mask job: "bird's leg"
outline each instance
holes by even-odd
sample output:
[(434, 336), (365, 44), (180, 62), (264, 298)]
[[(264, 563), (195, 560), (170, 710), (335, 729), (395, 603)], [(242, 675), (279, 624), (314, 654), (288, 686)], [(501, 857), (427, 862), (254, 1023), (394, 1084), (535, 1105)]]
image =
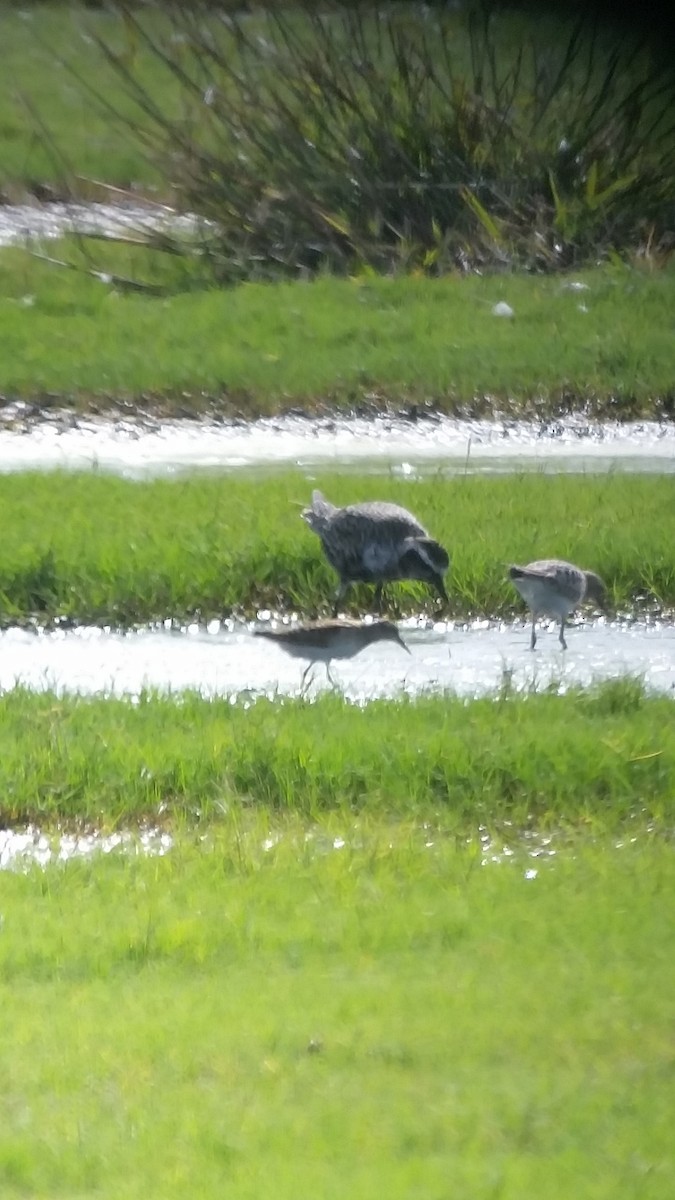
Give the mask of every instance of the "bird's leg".
[(535, 648), (537, 639), (535, 626), (536, 622), (536, 617), (533, 612), (532, 621), (531, 640), (530, 645), (530, 649), (533, 651)]
[(326, 669), (327, 677), (333, 689), (337, 689), (337, 685), (331, 674), (330, 669), (330, 662), (326, 660)]
[(559, 639), (562, 649), (566, 651), (567, 646), (564, 634), (565, 619), (564, 616), (561, 620), (561, 623)]
[(335, 619), (338, 615), (339, 607), (340, 603), (349, 587), (349, 581), (341, 580), (337, 591), (333, 608), (333, 616)]
[(302, 677), (301, 681), (300, 694), (302, 698), (304, 698), (305, 692), (305, 682), (309, 673), (312, 669), (315, 664), (311, 661), (310, 661), (304, 671)]

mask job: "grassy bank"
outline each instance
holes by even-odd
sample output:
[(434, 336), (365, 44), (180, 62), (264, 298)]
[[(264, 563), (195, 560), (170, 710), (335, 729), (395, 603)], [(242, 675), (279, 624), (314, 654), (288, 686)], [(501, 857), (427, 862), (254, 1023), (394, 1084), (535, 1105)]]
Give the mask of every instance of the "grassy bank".
[(318, 819), (326, 810), (336, 811), (349, 828), (358, 814), (406, 815), (465, 837), (481, 822), (496, 828), (510, 821), (519, 829), (532, 822), (600, 831), (619, 830), (626, 821), (669, 823), (674, 818), (675, 726), (671, 699), (646, 696), (637, 682), (623, 679), (582, 694), (515, 696), (466, 702), (455, 697), (423, 697), (414, 701), (374, 701), (363, 710), (329, 694), (310, 705), (300, 699), (278, 703), (260, 699), (249, 709), (188, 694), (177, 698), (146, 696), (138, 705), (122, 700), (37, 695), (18, 689), (0, 696), (0, 816), (3, 823), (36, 822), (40, 827), (66, 821), (109, 826), (145, 821), (214, 822), (253, 809)]
[[(506, 577), (506, 564), (550, 556), (564, 557), (599, 572), (608, 584), (615, 608), (672, 607), (675, 603), (675, 479), (671, 476), (562, 476), (470, 477), (411, 481), (321, 475), (311, 482), (297, 472), (256, 478), (234, 475), (136, 483), (95, 474), (24, 474), (0, 476), (4, 530), (0, 551), (0, 613), (6, 625), (35, 615), (44, 622), (62, 616), (82, 621), (125, 624), (192, 615), (254, 614), (260, 607), (326, 614), (337, 584), (316, 537), (300, 518), (299, 509), (318, 485), (336, 505), (374, 498), (393, 500), (410, 508), (451, 553), (453, 564), (449, 578), (449, 614), (502, 614), (524, 611)], [(437, 602), (425, 587), (407, 584), (389, 588), (389, 600), (402, 612), (435, 611)], [(354, 612), (369, 610), (373, 589), (354, 589), (348, 598)]]
[[(208, 409), (254, 415), (300, 405), (311, 409), (328, 404), (351, 408), (360, 402), (383, 405), (400, 401), (430, 402), (444, 410), (489, 411), (495, 409), (541, 413), (589, 407), (607, 416), (672, 412), (675, 355), (671, 324), (675, 306), (675, 270), (648, 272), (616, 265), (569, 276), (452, 276), (435, 281), (414, 278), (338, 280), (324, 279), (305, 284), (251, 284), (227, 291), (195, 291), (163, 297), (120, 295), (97, 280), (39, 262), (17, 249), (0, 251), (0, 313), (4, 330), (0, 353), (0, 393), (41, 400), (87, 406), (128, 398), (140, 406), (193, 411)], [(119, 251), (103, 256), (104, 267), (174, 288), (179, 278), (175, 261), (150, 267), (148, 257)], [(512, 307), (514, 318), (495, 316), (491, 309), (501, 301)]]
[(3, 927), (0, 945), (4, 1038), (0, 1055), (3, 1080), (0, 1182), (6, 1200), (25, 1196), (184, 1197), (187, 1190), (202, 1197), (344, 1197), (445, 1195), (448, 1187), (480, 1200), (516, 1200), (545, 1183), (550, 1200), (667, 1199), (673, 1174), (672, 998), (674, 981), (671, 848), (653, 839), (622, 848), (588, 846), (524, 879), (522, 864), (480, 869), (475, 850), (428, 838), (429, 846), (393, 826), (364, 833), (360, 845), (334, 852), (283, 837), (267, 855), (242, 837), (219, 837), (209, 851), (185, 845), (162, 860), (136, 862), (114, 857), (48, 872), (2, 875)]

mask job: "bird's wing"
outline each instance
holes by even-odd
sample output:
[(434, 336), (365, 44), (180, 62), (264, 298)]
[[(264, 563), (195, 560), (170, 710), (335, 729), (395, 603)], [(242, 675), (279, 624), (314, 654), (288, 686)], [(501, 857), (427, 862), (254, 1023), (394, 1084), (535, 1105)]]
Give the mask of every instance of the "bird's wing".
[(560, 575), (569, 574), (580, 574), (579, 568), (563, 560), (551, 559), (545, 560), (538, 560), (519, 568), (523, 573), (533, 577), (552, 578), (556, 578)]
[(323, 646), (324, 639), (317, 630), (293, 627), (276, 630), (256, 630), (257, 636), (261, 636), (273, 641), (278, 646), (290, 652), (301, 652), (305, 649), (310, 655), (314, 648)]
[(375, 576), (385, 573), (399, 562), (399, 545), (390, 541), (370, 541), (364, 544), (360, 558), (360, 562), (366, 570)]
[(394, 505), (373, 503), (347, 507), (336, 512), (331, 521), (331, 529), (336, 536), (356, 542), (360, 539), (362, 543), (373, 540), (395, 543), (409, 537), (427, 537), (426, 532), (412, 515)]
[(371, 519), (386, 523), (396, 530), (400, 536), (427, 536), (427, 531), (412, 513), (400, 506), (386, 502), (375, 501), (353, 507)]
[(516, 586), (519, 580), (553, 585), (560, 595), (567, 598), (571, 601), (578, 602), (583, 595), (586, 585), (586, 580), (582, 571), (572, 564), (561, 560), (540, 560), (526, 565), (511, 568), (511, 577)]

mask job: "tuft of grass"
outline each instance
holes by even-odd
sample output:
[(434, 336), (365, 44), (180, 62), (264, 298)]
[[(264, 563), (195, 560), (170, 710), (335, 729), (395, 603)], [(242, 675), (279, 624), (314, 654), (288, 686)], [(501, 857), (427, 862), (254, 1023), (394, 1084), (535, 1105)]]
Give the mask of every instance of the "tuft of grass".
[[(598, 572), (606, 580), (615, 609), (670, 609), (675, 603), (675, 476), (610, 475), (585, 477), (532, 474), (502, 478), (471, 476), (405, 481), (370, 477), (321, 475), (311, 483), (296, 471), (250, 478), (235, 474), (135, 483), (95, 473), (30, 473), (0, 476), (4, 531), (0, 549), (0, 619), (5, 625), (35, 617), (44, 623), (59, 618), (126, 625), (164, 618), (207, 617), (232, 613), (252, 615), (260, 608), (301, 610), (307, 615), (326, 613), (335, 593), (336, 579), (323, 555), (319, 541), (300, 518), (298, 504), (308, 498), (312, 486), (320, 486), (336, 505), (377, 498), (397, 502), (411, 509), (452, 554), (449, 615), (512, 614), (523, 606), (507, 579), (507, 564), (556, 555)], [(389, 587), (387, 601), (401, 612), (435, 611), (436, 601), (422, 584)], [(359, 612), (372, 601), (372, 589), (353, 589), (348, 598), (352, 611)]]
[(373, 702), (361, 709), (331, 694), (312, 702), (258, 700), (245, 707), (188, 693), (178, 697), (144, 694), (138, 703), (110, 698), (59, 697), (16, 689), (0, 697), (0, 818), (6, 823), (31, 822), (52, 828), (62, 822), (109, 827), (148, 822), (209, 826), (250, 810), (320, 820), (327, 811), (335, 811), (357, 839), (362, 814), (408, 816), (447, 833), (466, 838), (481, 823), (493, 829), (541, 826), (616, 832), (636, 820), (639, 826), (672, 824), (675, 774), (675, 728), (672, 699), (648, 696), (635, 681), (619, 681), (585, 692), (488, 697), (469, 704), (451, 695)]
[(675, 978), (672, 848), (652, 837), (624, 847), (582, 844), (525, 880), (522, 863), (481, 869), (475, 849), (401, 825), (369, 823), (357, 842), (334, 849), (337, 827), (327, 822), (309, 838), (298, 825), (231, 827), (206, 844), (185, 840), (163, 860), (130, 861), (121, 856), (2, 876), (1, 996), (3, 1013), (0, 1187), (7, 1200), (24, 1196), (175, 1197), (231, 1197), (320, 1195), (328, 1200), (446, 1194), (448, 1178), (461, 1195), (516, 1200), (545, 1183), (549, 1200), (609, 1200), (616, 1195), (667, 1200), (674, 1171), (672, 1001)]

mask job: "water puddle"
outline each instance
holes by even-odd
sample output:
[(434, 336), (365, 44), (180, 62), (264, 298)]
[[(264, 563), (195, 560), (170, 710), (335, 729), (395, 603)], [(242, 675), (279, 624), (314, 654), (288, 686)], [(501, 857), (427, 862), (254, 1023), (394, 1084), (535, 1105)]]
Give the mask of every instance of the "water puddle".
[[(552, 863), (561, 852), (569, 857), (573, 854), (574, 839), (568, 834), (543, 833), (533, 829), (517, 829), (508, 820), (501, 836), (491, 833), (486, 826), (480, 824), (476, 834), (468, 837), (465, 843), (468, 848), (478, 847), (480, 865), (484, 867), (493, 865), (516, 864), (523, 869), (523, 876), (527, 881), (537, 878), (541, 865)], [(314, 828), (292, 835), (292, 843), (304, 858), (309, 847), (316, 856), (325, 856), (343, 851), (347, 853), (368, 852), (369, 840), (356, 827), (341, 834), (330, 833), (320, 828)], [(414, 843), (433, 853), (447, 843), (447, 836), (442, 830), (433, 830), (425, 823), (415, 829)], [(263, 853), (271, 855), (290, 838), (284, 830), (273, 830), (262, 842)], [(392, 840), (388, 845), (389, 850), (395, 850), (398, 844)], [(617, 849), (624, 845), (624, 841), (616, 843)], [(637, 837), (630, 837), (629, 842), (637, 842)], [(410, 839), (410, 831), (406, 830), (406, 837)]]
[[(411, 652), (410, 657), (393, 644), (372, 645), (352, 660), (332, 663), (331, 673), (344, 695), (354, 702), (445, 689), (468, 698), (493, 693), (506, 686), (513, 691), (541, 690), (553, 684), (561, 690), (626, 675), (640, 676), (648, 688), (675, 696), (675, 625), (665, 623), (582, 621), (567, 632), (568, 652), (561, 652), (556, 629), (542, 630), (535, 653), (529, 651), (529, 626), (523, 622), (426, 625), (413, 619), (399, 626)], [(136, 697), (145, 689), (179, 693), (189, 688), (209, 697), (222, 696), (245, 703), (257, 696), (298, 695), (305, 663), (287, 656), (279, 647), (253, 635), (250, 626), (212, 621), (206, 628), (195, 624), (181, 630), (162, 627), (122, 633), (90, 626), (49, 632), (10, 628), (0, 633), (0, 688), (5, 691), (19, 684), (35, 690)], [(328, 686), (324, 665), (315, 665), (307, 694), (313, 696)]]
[(262, 419), (246, 423), (181, 420), (149, 422), (85, 418), (62, 412), (35, 423), (30, 406), (20, 402), (2, 409), (0, 433), (0, 472), (34, 469), (101, 470), (139, 479), (203, 469), (221, 470), (297, 468), (307, 473), (327, 469), (396, 475), (404, 478), (433, 473), (449, 476), (473, 473), (494, 474), (527, 470), (543, 472), (597, 472), (616, 471), (675, 473), (675, 424), (654, 422), (598, 423), (571, 417), (563, 421), (468, 420), (432, 415), (415, 421), (401, 417), (349, 418), (315, 418), (296, 416)]
[[(499, 833), (482, 824), (462, 842), (482, 867), (507, 866), (520, 872), (523, 879), (529, 882), (536, 880), (542, 871), (550, 870), (559, 861), (572, 859), (592, 841), (600, 841), (585, 830), (581, 833), (573, 828), (553, 828), (545, 830), (519, 827), (508, 820), (501, 822)], [(294, 850), (299, 858), (306, 858), (308, 849), (317, 856), (326, 856), (336, 853), (354, 854), (372, 851), (372, 834), (362, 832), (357, 824), (338, 833), (318, 827), (289, 834), (283, 829), (271, 830), (260, 846), (265, 855), (273, 855), (281, 848)], [(637, 808), (620, 834), (603, 836), (600, 844), (609, 845), (616, 851), (630, 848), (640, 841), (665, 834)], [(409, 850), (411, 837), (416, 850), (421, 848), (433, 855), (448, 845), (448, 839), (462, 852), (458, 836), (424, 822), (412, 831), (406, 827), (405, 838)], [(388, 850), (395, 851), (401, 846), (395, 835), (387, 844)]]
[(68, 233), (93, 234), (111, 237), (164, 230), (174, 234), (193, 233), (200, 223), (194, 215), (180, 215), (169, 207), (159, 204), (119, 203), (72, 203), (55, 201), (43, 204), (0, 205), (0, 247), (44, 239), (57, 239)]
[[(113, 854), (121, 854), (129, 858), (166, 855), (175, 847), (176, 841), (170, 833), (154, 828), (105, 834), (99, 832), (50, 834), (30, 825), (21, 829), (0, 829), (0, 870), (24, 872), (36, 866), (43, 869), (79, 860), (91, 860)], [(479, 845), (480, 865), (518, 864), (526, 881), (536, 878), (542, 865), (553, 861), (561, 852), (568, 856), (572, 853), (570, 836), (555, 837), (553, 833), (540, 833), (534, 830), (505, 829), (502, 836), (498, 837), (480, 825), (476, 836), (467, 837), (466, 846)], [(305, 856), (309, 848), (317, 858), (342, 851), (365, 851), (366, 843), (358, 830), (345, 830), (342, 836), (316, 827), (291, 836)], [(423, 826), (418, 832), (424, 848), (432, 852), (446, 841), (443, 834)], [(289, 836), (284, 830), (271, 831), (258, 847), (266, 855), (273, 853)], [(618, 848), (636, 841), (634, 836), (615, 843)], [(210, 838), (205, 834), (201, 840), (204, 848), (208, 849)]]
[(160, 856), (166, 854), (173, 846), (173, 838), (167, 832), (156, 829), (134, 831), (119, 831), (106, 835), (96, 832), (84, 834), (62, 834), (50, 836), (32, 825), (20, 830), (0, 829), (0, 870), (11, 870), (24, 871), (36, 865), (42, 867), (68, 862), (75, 859), (90, 859), (100, 855), (123, 853), (128, 856)]

